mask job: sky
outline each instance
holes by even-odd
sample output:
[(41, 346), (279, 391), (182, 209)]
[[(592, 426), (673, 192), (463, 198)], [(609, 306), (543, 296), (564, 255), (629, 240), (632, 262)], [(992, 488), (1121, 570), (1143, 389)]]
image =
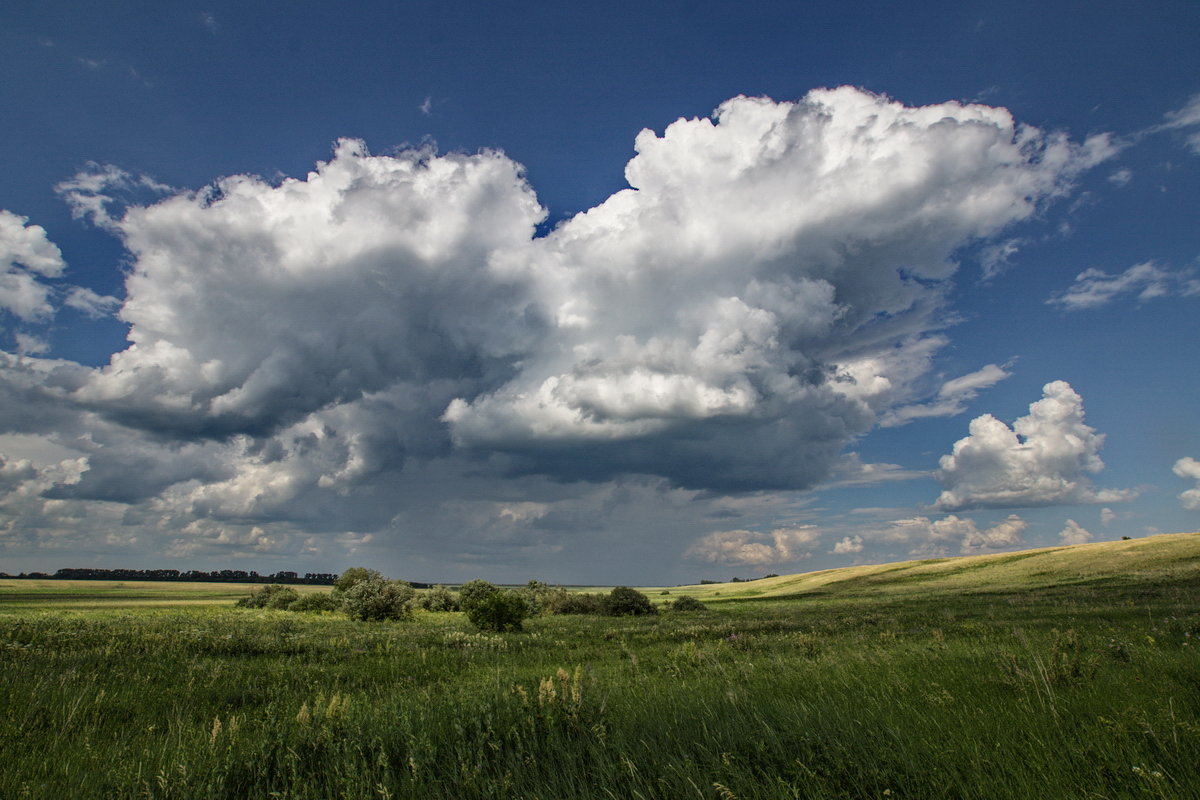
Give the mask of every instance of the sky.
[(1200, 376), (1196, 357), (1200, 320), (1200, 6), (1193, 2), (654, 3), (434, 2), (14, 2), (0, 16), (0, 572), (109, 567), (335, 572), (360, 564), (409, 580), (661, 585), (1200, 530)]

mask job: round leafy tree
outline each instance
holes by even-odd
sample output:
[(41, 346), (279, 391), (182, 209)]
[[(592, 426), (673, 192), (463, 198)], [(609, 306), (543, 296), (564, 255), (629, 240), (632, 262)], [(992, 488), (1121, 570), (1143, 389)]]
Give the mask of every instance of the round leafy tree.
[(390, 581), (377, 576), (357, 582), (342, 597), (342, 608), (351, 619), (366, 621), (408, 619), (413, 615), (413, 607), (414, 590), (409, 584), (399, 581)]
[(378, 571), (369, 569), (364, 567), (351, 567), (344, 571), (334, 584), (334, 591), (338, 593), (344, 593), (360, 582), (370, 579), (382, 579), (382, 575)]
[(462, 585), (459, 590), (459, 601), (463, 611), (469, 611), (471, 607), (498, 591), (499, 587), (487, 581), (479, 579), (474, 579)]
[(684, 595), (677, 598), (670, 606), (672, 611), (681, 612), (703, 611), (705, 608), (704, 604), (693, 596)]
[(474, 599), (466, 609), (467, 616), (471, 623), (480, 630), (497, 632), (521, 630), (524, 619), (530, 616), (530, 609), (526, 600), (520, 593), (511, 590), (497, 589), (492, 592)]
[(646, 595), (634, 589), (624, 586), (618, 586), (613, 589), (604, 601), (604, 612), (611, 616), (631, 616), (655, 614), (655, 609)]

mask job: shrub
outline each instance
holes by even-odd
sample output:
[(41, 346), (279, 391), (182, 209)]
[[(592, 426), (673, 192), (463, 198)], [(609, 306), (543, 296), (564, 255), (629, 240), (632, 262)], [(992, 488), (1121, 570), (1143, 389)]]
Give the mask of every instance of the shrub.
[(279, 587), (282, 589), (272, 594), (266, 603), (264, 608), (284, 610), (301, 597), (296, 590), (289, 587)]
[(410, 585), (401, 581), (391, 581), (378, 577), (371, 577), (354, 584), (342, 597), (342, 608), (351, 619), (366, 621), (406, 619), (412, 617), (414, 592)]
[(480, 630), (497, 632), (513, 630), (521, 630), (524, 619), (530, 616), (530, 609), (525, 599), (518, 591), (497, 589), (493, 592), (477, 598), (466, 609), (468, 618), (473, 625)]
[(263, 608), (268, 607), (275, 608), (286, 607), (279, 605), (271, 605), (273, 598), (279, 595), (284, 595), (289, 603), (295, 600), (298, 596), (294, 589), (280, 585), (270, 584), (251, 591), (249, 595), (237, 601), (236, 607), (249, 608)]
[(441, 584), (418, 595), (417, 604), (423, 610), (435, 612), (452, 612), (460, 610), (460, 603), (458, 597), (446, 587)]
[(288, 606), (288, 610), (296, 612), (312, 612), (335, 611), (340, 608), (340, 601), (330, 592), (315, 592), (302, 595)]
[(351, 567), (342, 573), (334, 584), (334, 591), (340, 594), (348, 591), (357, 584), (363, 581), (373, 579), (382, 579), (382, 575), (378, 571), (369, 569), (364, 567)]
[(491, 583), (480, 579), (476, 579), (463, 584), (459, 590), (459, 599), (460, 605), (464, 611), (468, 611), (478, 602), (498, 591), (498, 587)]
[(677, 612), (685, 612), (702, 611), (706, 608), (703, 603), (694, 597), (685, 595), (677, 598), (674, 602), (670, 604), (670, 610)]
[(605, 595), (593, 593), (572, 593), (558, 587), (543, 599), (543, 609), (545, 613), (554, 614), (603, 614)]
[(527, 585), (516, 591), (524, 598), (529, 610), (529, 616), (535, 616), (545, 613), (549, 613), (546, 608), (546, 600), (557, 590), (561, 591), (561, 587), (551, 587), (542, 581), (530, 580)]
[(630, 587), (618, 586), (613, 589), (603, 602), (604, 613), (611, 616), (631, 616), (655, 614), (655, 609), (646, 595)]

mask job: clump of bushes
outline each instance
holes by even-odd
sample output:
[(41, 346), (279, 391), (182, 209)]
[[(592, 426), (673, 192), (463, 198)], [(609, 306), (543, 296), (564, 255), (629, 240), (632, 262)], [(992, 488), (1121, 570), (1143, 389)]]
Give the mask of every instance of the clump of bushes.
[(244, 608), (286, 608), (299, 598), (299, 594), (292, 588), (276, 584), (270, 584), (251, 591), (250, 595), (237, 601), (236, 606)]
[(598, 615), (604, 613), (604, 595), (593, 593), (571, 593), (560, 587), (556, 587), (553, 591), (547, 594), (543, 601), (543, 609), (545, 613), (554, 614), (594, 614)]
[(413, 603), (415, 592), (410, 585), (402, 581), (392, 581), (379, 577), (369, 577), (355, 583), (342, 595), (341, 604), (343, 609), (351, 619), (365, 621), (410, 619), (413, 614)]
[(434, 612), (455, 612), (461, 609), (460, 600), (456, 594), (443, 585), (438, 585), (430, 589), (420, 593), (416, 601), (418, 607), (424, 610)]
[(460, 590), (460, 603), (470, 622), (479, 630), (496, 632), (521, 630), (525, 619), (531, 616), (531, 610), (524, 596), (518, 591), (502, 589), (483, 580), (475, 580), (463, 585)]
[(340, 609), (340, 601), (330, 592), (314, 592), (301, 595), (286, 608), (290, 611), (297, 612), (313, 612), (336, 611)]
[(693, 596), (684, 595), (677, 598), (673, 603), (669, 604), (670, 611), (678, 612), (686, 612), (703, 611), (705, 608), (704, 604)]
[(626, 586), (617, 586), (603, 599), (603, 612), (610, 616), (630, 616), (651, 615), (657, 612), (648, 597), (641, 592)]

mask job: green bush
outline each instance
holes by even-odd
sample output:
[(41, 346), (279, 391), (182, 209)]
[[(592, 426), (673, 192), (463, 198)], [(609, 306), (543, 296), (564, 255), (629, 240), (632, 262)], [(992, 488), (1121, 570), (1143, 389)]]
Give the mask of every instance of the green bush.
[[(298, 596), (294, 589), (276, 584), (270, 584), (251, 591), (249, 595), (237, 601), (236, 607), (247, 608), (277, 608), (286, 607), (287, 603), (293, 602)], [(288, 600), (284, 605), (272, 605), (273, 599), (281, 595)]]
[(417, 598), (417, 606), (425, 611), (440, 612), (452, 612), (460, 610), (460, 603), (458, 597), (446, 587), (439, 585), (420, 593)]
[(369, 569), (364, 567), (351, 567), (342, 573), (334, 584), (334, 591), (339, 594), (349, 591), (352, 587), (361, 582), (372, 579), (382, 579), (383, 576), (378, 571)]
[(672, 611), (679, 612), (686, 612), (701, 611), (705, 610), (704, 604), (694, 597), (685, 595), (678, 598), (668, 606)]
[(413, 601), (415, 593), (410, 585), (401, 581), (390, 581), (380, 577), (371, 577), (353, 584), (342, 596), (342, 608), (351, 619), (367, 621), (409, 619), (413, 614)]
[(474, 579), (462, 585), (459, 590), (459, 600), (461, 608), (465, 611), (469, 611), (474, 605), (499, 590), (497, 586), (487, 581), (479, 579)]
[(587, 614), (599, 615), (604, 613), (604, 595), (595, 593), (573, 593), (558, 587), (543, 598), (543, 613), (568, 615)]
[(477, 597), (466, 610), (468, 618), (473, 625), (480, 630), (497, 632), (521, 630), (523, 620), (530, 616), (530, 609), (524, 597), (518, 591), (497, 589), (492, 593)]
[(611, 616), (630, 616), (649, 615), (657, 613), (655, 609), (646, 595), (634, 589), (624, 586), (618, 586), (613, 589), (603, 602), (604, 613)]
[(289, 608), (292, 603), (299, 599), (300, 595), (295, 589), (288, 587), (281, 587), (281, 591), (275, 592), (266, 603), (265, 607), (271, 609), (284, 610)]
[(288, 610), (295, 612), (310, 612), (337, 611), (341, 606), (340, 601), (330, 592), (315, 592), (302, 595), (288, 606)]

